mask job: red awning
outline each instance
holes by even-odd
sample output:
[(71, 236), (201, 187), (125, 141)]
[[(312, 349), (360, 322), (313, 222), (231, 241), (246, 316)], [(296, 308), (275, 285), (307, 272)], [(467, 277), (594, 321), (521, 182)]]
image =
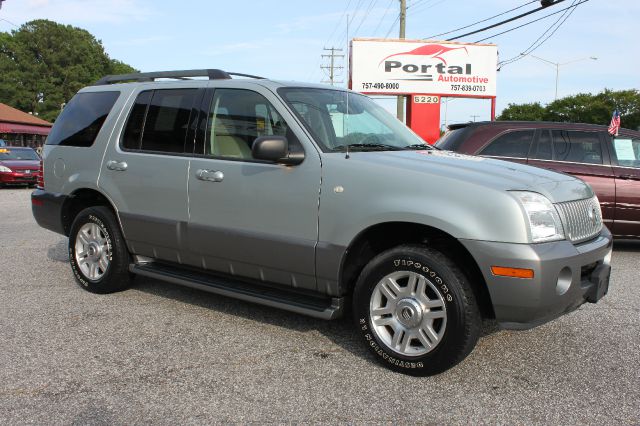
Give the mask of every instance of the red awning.
[(26, 134), (44, 135), (48, 135), (52, 127), (30, 125), (9, 123), (5, 122), (0, 122), (0, 133)]

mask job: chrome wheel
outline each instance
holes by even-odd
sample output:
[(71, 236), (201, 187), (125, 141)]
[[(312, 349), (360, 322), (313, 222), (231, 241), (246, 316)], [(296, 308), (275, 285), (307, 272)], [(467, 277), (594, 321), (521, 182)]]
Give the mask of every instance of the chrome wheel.
[(75, 259), (80, 270), (85, 277), (91, 280), (96, 281), (103, 277), (109, 267), (111, 255), (109, 246), (105, 230), (95, 223), (85, 223), (79, 230), (76, 237), (75, 246)]
[(369, 312), (372, 328), (380, 340), (396, 353), (406, 356), (421, 356), (431, 351), (440, 343), (446, 328), (446, 306), (443, 297), (432, 282), (424, 276), (410, 271), (398, 271), (388, 275), (378, 282), (372, 293)]

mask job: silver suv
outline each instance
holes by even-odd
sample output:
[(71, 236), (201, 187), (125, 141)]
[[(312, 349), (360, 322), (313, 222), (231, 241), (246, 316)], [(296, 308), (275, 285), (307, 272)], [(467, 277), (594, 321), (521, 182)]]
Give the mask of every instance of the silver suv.
[(608, 290), (612, 236), (603, 225), (598, 201), (590, 187), (576, 178), (532, 167), (490, 159), (461, 155), (432, 148), (369, 98), (350, 91), (315, 85), (281, 82), (216, 70), (198, 70), (108, 76), (79, 92), (63, 110), (46, 142), (40, 187), (32, 195), (33, 214), (41, 226), (69, 237), (69, 260), (78, 283), (90, 292), (108, 293), (127, 288), (134, 275), (142, 275), (324, 319), (338, 318), (350, 307), (360, 338), (387, 368), (413, 375), (430, 375), (444, 371), (464, 359), (475, 347), (483, 318), (494, 319), (505, 328), (530, 328), (572, 311), (585, 302), (597, 302)]

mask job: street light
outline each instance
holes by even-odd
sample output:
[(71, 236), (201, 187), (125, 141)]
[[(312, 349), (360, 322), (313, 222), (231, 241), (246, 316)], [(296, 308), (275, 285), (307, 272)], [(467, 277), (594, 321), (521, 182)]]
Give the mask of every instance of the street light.
[(562, 63), (558, 63), (547, 60), (539, 57), (535, 55), (530, 54), (527, 56), (530, 56), (553, 66), (556, 68), (556, 77), (555, 92), (555, 96), (554, 100), (557, 100), (558, 96), (559, 69), (561, 65), (562, 66), (581, 61), (588, 60), (596, 60), (599, 58), (593, 56), (574, 60)]

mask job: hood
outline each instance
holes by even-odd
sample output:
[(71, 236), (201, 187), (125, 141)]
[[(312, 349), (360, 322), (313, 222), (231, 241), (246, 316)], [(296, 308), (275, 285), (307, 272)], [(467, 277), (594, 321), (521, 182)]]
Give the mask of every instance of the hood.
[(396, 151), (351, 153), (351, 159), (375, 164), (382, 168), (393, 168), (399, 170), (410, 170), (423, 173), (429, 176), (427, 181), (436, 183), (445, 179), (454, 179), (460, 181), (464, 181), (495, 190), (521, 190), (541, 193), (555, 203), (593, 197), (593, 192), (589, 186), (581, 180), (569, 175), (531, 166), (489, 158), (472, 156), (447, 151), (431, 150), (420, 151)]
[(27, 169), (34, 170), (38, 170), (40, 166), (39, 160), (0, 160), (0, 165), (13, 169), (20, 170)]

